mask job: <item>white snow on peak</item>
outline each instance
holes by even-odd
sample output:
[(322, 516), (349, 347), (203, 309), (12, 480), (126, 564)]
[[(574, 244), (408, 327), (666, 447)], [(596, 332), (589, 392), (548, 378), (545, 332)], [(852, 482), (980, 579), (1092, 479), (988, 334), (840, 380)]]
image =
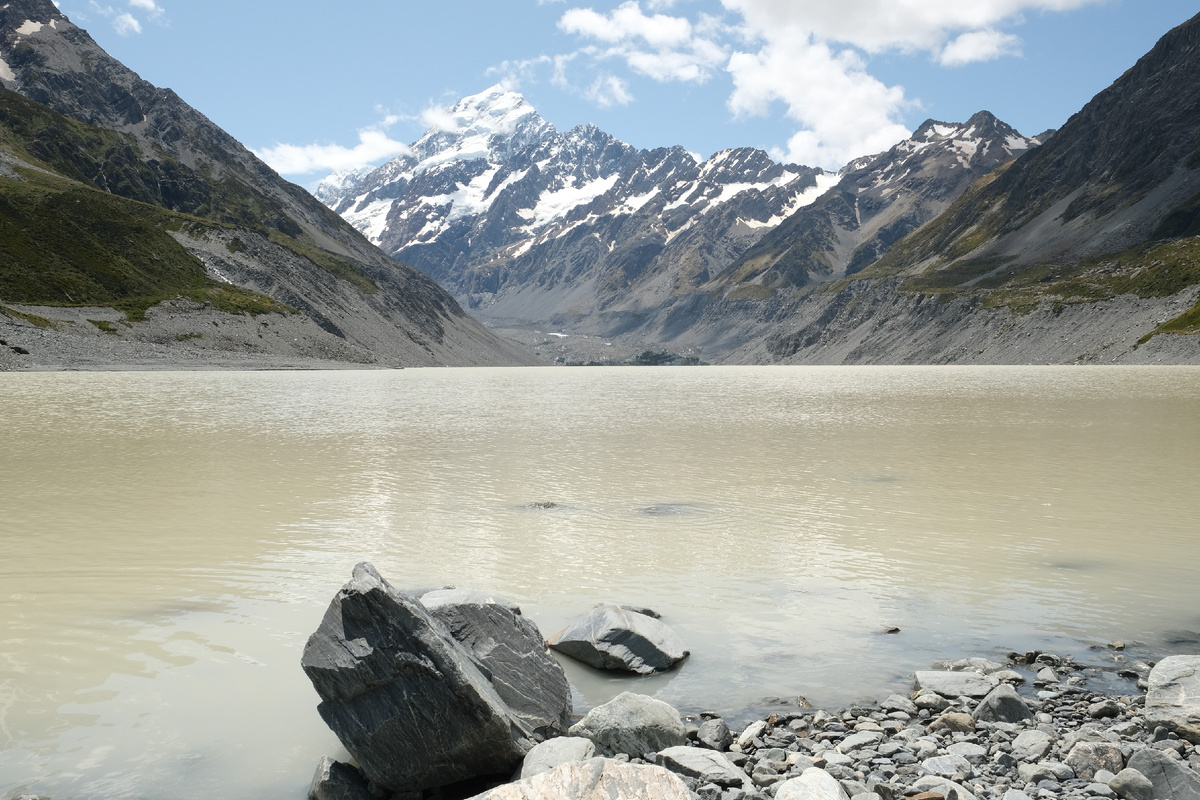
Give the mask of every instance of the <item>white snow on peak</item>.
[(494, 162), (501, 160), (502, 154), (494, 151), (496, 136), (506, 140), (522, 133), (530, 140), (553, 133), (553, 126), (541, 119), (534, 108), (520, 94), (506, 90), (499, 84), (478, 94), (466, 97), (449, 109), (432, 111), (427, 115), (433, 125), (412, 148), (418, 163), (412, 172), (420, 173), (445, 162), (484, 159)]
[(1031, 145), (1031, 141), (1019, 136), (1011, 136), (1006, 138), (1005, 147), (1011, 151), (1024, 150), (1028, 150)]
[(935, 135), (943, 137), (949, 137), (956, 134), (960, 131), (957, 127), (938, 124), (934, 124), (926, 134), (926, 138), (931, 138), (931, 135)]
[(556, 191), (547, 191), (540, 197), (532, 215), (531, 229), (542, 227), (564, 216), (574, 208), (589, 203), (609, 191), (617, 182), (619, 175), (615, 173), (607, 177), (600, 178), (578, 185), (574, 182), (570, 185)]
[(347, 195), (366, 177), (376, 170), (375, 166), (363, 165), (353, 168), (334, 172), (321, 181), (314, 194), (318, 199), (327, 204)]
[(21, 26), (16, 29), (16, 34), (26, 36), (34, 34), (41, 30), (44, 26), (43, 23), (37, 22), (30, 20), (26, 20)]
[(11, 82), (16, 82), (16, 76), (8, 63), (0, 56), (0, 79)]

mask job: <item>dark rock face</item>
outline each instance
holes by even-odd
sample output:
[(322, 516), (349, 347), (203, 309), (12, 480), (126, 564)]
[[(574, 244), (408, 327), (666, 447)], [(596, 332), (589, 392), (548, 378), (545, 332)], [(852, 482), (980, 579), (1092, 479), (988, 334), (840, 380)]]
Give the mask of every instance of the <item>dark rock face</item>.
[(551, 648), (599, 669), (617, 669), (647, 675), (670, 669), (689, 655), (678, 636), (661, 621), (611, 604), (601, 604), (547, 642)]
[(301, 664), (322, 700), (318, 710), (371, 781), (393, 791), (411, 791), (452, 784), (475, 776), (514, 772), (533, 743), (532, 734), (508, 708), (489, 681), (484, 667), (414, 600), (404, 596), (384, 581), (370, 564), (357, 565), (352, 578), (334, 598), (318, 630), (307, 641)]
[(572, 706), (570, 688), (562, 668), (546, 649), (544, 638), (534, 623), (522, 615), (519, 608), (505, 600), (461, 591), (454, 592), (435, 592), (424, 595), (421, 600), (432, 616), (444, 624), (456, 641), (463, 645), (486, 667), (489, 678), (499, 696), (538, 741), (566, 733)]
[(369, 789), (368, 781), (361, 771), (354, 767), (325, 756), (319, 763), (308, 794), (308, 800), (375, 800)]

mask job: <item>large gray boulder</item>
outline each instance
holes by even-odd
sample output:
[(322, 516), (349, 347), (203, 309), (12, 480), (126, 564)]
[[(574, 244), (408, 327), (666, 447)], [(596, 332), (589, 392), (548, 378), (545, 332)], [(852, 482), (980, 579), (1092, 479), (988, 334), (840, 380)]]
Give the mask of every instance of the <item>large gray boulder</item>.
[(775, 800), (848, 800), (848, 796), (839, 781), (827, 772), (815, 767), (809, 767), (798, 777), (787, 780), (780, 784), (775, 795)]
[(1143, 749), (1133, 753), (1128, 762), (1128, 767), (1139, 772), (1149, 780), (1153, 787), (1152, 797), (1156, 800), (1200, 800), (1200, 775), (1161, 752), (1153, 749)]
[(566, 736), (547, 740), (537, 745), (525, 756), (519, 778), (524, 780), (566, 764), (581, 763), (591, 760), (596, 755), (595, 744), (587, 738)]
[[(947, 698), (969, 697), (982, 698), (998, 686), (999, 680), (993, 676), (967, 671), (917, 671), (916, 682), (919, 689), (928, 690)], [(918, 700), (917, 705), (922, 705)]]
[(1108, 786), (1123, 800), (1154, 800), (1154, 787), (1152, 782), (1141, 773), (1134, 769), (1126, 768), (1118, 773), (1108, 782)]
[(989, 692), (972, 713), (974, 721), (1013, 723), (1017, 723), (1034, 718), (1034, 714), (1026, 702), (1011, 685), (1004, 683)]
[(1028, 730), (1022, 732), (1013, 740), (1012, 753), (1016, 759), (1032, 762), (1040, 761), (1052, 748), (1053, 741), (1048, 734), (1040, 730)]
[(421, 603), (394, 590), (369, 563), (358, 564), (352, 577), (332, 601), (317, 631), (308, 639), (301, 664), (320, 697), (319, 713), (373, 783), (390, 790), (414, 791), (450, 784), (480, 775), (512, 774), (533, 745), (532, 734), (506, 705), (487, 677), (486, 669), (433, 618)]
[(546, 642), (549, 647), (598, 669), (622, 670), (644, 675), (654, 674), (670, 669), (689, 655), (678, 635), (658, 619), (611, 604), (600, 604)]
[(468, 589), (430, 591), (421, 597), (421, 602), (434, 618), (442, 622), (456, 641), (463, 645), (486, 667), (491, 683), (505, 703), (539, 741), (559, 735), (567, 731), (572, 705), (570, 687), (561, 666), (545, 647), (544, 638), (535, 624), (521, 614), (520, 608), (504, 598)]
[(1149, 675), (1145, 709), (1145, 715), (1151, 726), (1163, 725), (1194, 744), (1200, 745), (1200, 656), (1171, 656), (1157, 663)]
[(712, 783), (724, 787), (741, 787), (750, 782), (747, 774), (736, 766), (725, 754), (714, 750), (687, 746), (675, 746), (658, 751), (657, 763), (675, 773), (699, 780), (700, 784)]
[(648, 752), (658, 752), (667, 748), (686, 744), (686, 731), (678, 711), (664, 702), (642, 695), (624, 692), (612, 700), (591, 710), (584, 718), (570, 729), (570, 735), (584, 737), (616, 753), (624, 753), (632, 757), (641, 757)]
[(662, 767), (622, 763), (611, 759), (595, 758), (580, 764), (566, 764), (528, 779), (500, 786), (475, 797), (470, 800), (692, 800), (692, 796), (682, 779)]

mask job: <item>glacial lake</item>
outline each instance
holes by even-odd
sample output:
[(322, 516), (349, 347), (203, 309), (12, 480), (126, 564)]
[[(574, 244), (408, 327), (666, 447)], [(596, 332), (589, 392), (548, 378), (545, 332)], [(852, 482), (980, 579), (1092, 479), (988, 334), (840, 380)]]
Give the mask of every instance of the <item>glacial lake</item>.
[(910, 689), (912, 672), (940, 659), (1040, 649), (1110, 664), (1109, 640), (1127, 640), (1129, 660), (1200, 650), (1200, 368), (746, 368), (481, 369), (298, 373), (179, 372), (3, 374), (0, 384), (0, 798), (31, 791), (55, 798), (303, 798), (319, 756), (344, 753), (316, 712), (317, 697), (298, 666), (303, 645), (356, 562), (369, 559), (396, 587), (473, 586), (507, 595), (549, 636), (599, 600), (652, 606), (683, 637), (693, 656), (671, 675), (622, 679), (567, 663), (578, 713), (630, 688), (688, 709), (740, 713), (780, 696), (828, 707)]

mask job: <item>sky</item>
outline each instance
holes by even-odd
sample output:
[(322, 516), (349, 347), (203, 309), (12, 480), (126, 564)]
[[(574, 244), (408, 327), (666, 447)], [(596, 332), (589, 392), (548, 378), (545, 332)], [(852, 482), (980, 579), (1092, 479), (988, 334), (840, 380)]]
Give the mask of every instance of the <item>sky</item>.
[(331, 171), (366, 164), (379, 165), (401, 153), (441, 117), (436, 111), (498, 83), (521, 94), (560, 131), (588, 122), (639, 148), (682, 146), (704, 157), (731, 147), (760, 147), (778, 159), (835, 170), (854, 157), (884, 151), (929, 118), (958, 123), (984, 108), (1028, 136), (1059, 126), (1145, 54), (1161, 36), (1199, 11), (1194, 0), (593, 0), (340, 0), (58, 0), (61, 10), (115, 57), (156, 85), (170, 88), (293, 181), (311, 187)]

